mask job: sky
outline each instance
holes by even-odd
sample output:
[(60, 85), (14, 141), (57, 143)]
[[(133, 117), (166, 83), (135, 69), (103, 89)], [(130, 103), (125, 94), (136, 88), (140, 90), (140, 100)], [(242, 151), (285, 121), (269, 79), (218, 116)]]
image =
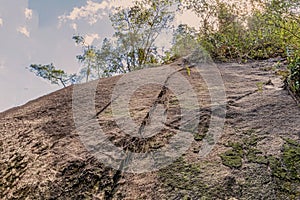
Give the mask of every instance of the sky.
[[(83, 35), (89, 44), (100, 45), (102, 40), (106, 37), (112, 37), (113, 31), (108, 15), (115, 6), (121, 6), (125, 7), (131, 5), (131, 0), (0, 0), (0, 89), (1, 93), (0, 104), (0, 112), (16, 106), (22, 105), (29, 101), (50, 93), (61, 88), (60, 86), (52, 85), (48, 82), (36, 76), (27, 69), (31, 64), (48, 64), (52, 63), (57, 67), (62, 69), (69, 73), (75, 73), (79, 71), (80, 66), (75, 57), (81, 53), (80, 47), (76, 46), (71, 36), (79, 34)], [(192, 26), (198, 26), (199, 20), (193, 13), (184, 13), (177, 16), (175, 20), (174, 24), (186, 23)], [(161, 40), (167, 42), (169, 40)]]

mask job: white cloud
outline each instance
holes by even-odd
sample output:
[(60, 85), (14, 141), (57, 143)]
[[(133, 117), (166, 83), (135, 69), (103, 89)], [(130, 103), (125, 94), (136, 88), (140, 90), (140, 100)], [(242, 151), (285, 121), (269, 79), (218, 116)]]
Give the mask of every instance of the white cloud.
[(59, 21), (59, 28), (63, 22), (64, 23), (68, 21), (73, 21), (82, 19), (87, 21), (90, 25), (92, 25), (96, 23), (104, 17), (108, 15), (108, 13), (113, 9), (111, 8), (122, 7), (128, 7), (132, 5), (133, 5), (133, 0), (105, 0), (100, 3), (92, 1), (93, 0), (88, 0), (86, 5), (79, 8), (80, 7), (74, 7), (72, 11), (68, 14), (62, 15), (58, 17)]
[(97, 34), (87, 34), (85, 37), (85, 42), (87, 45), (91, 45), (92, 44), (94, 40), (100, 39), (99, 35)]
[(30, 33), (26, 27), (22, 26), (20, 27), (18, 27), (17, 30), (18, 32), (24, 35), (29, 38), (30, 37)]
[(193, 12), (189, 10), (187, 11), (185, 11), (182, 13), (177, 14), (175, 20), (175, 25), (183, 24), (187, 24), (188, 26), (198, 28), (200, 24), (200, 18)]
[(111, 0), (110, 3), (110, 8), (115, 7), (122, 7), (124, 8), (132, 6), (134, 1), (132, 0)]
[(73, 8), (73, 10), (68, 14), (70, 15), (63, 15), (58, 17), (60, 22), (60, 23), (65, 22), (68, 20), (72, 21), (76, 20), (83, 19), (87, 20), (90, 25), (91, 25), (95, 24), (98, 20), (103, 18), (105, 15), (105, 13), (101, 12), (98, 11), (108, 9), (110, 8), (110, 4), (106, 1), (102, 1), (101, 3), (94, 2), (90, 0), (88, 0), (86, 5), (79, 8), (77, 7)]
[(5, 60), (0, 60), (0, 70), (1, 70), (5, 68)]
[(3, 25), (3, 20), (4, 19), (0, 18), (0, 27), (4, 26)]
[(24, 13), (27, 20), (31, 20), (32, 18), (33, 13), (31, 9), (25, 8), (25, 12)]
[(73, 30), (76, 31), (77, 31), (78, 26), (77, 25), (76, 23), (73, 23), (70, 25)]

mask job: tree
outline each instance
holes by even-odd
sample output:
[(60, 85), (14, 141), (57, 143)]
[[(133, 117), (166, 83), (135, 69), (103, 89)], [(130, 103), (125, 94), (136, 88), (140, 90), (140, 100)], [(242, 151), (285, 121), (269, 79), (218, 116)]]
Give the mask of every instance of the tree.
[(125, 63), (125, 67), (126, 71), (131, 71), (140, 68), (149, 63), (157, 62), (157, 55), (155, 42), (162, 31), (170, 29), (172, 27), (171, 23), (174, 18), (174, 11), (170, 11), (175, 2), (170, 0), (143, 0), (141, 1), (136, 1), (132, 7), (124, 9), (118, 8), (116, 13), (110, 16), (113, 26), (116, 31), (114, 35), (117, 39), (117, 45), (119, 50), (123, 55)]
[(61, 84), (64, 86), (76, 77), (77, 82), (85, 78), (86, 83), (90, 80), (124, 73), (143, 68), (151, 64), (155, 64), (163, 62), (162, 56), (158, 51), (155, 43), (160, 34), (164, 31), (170, 31), (175, 13), (175, 9), (180, 0), (135, 0), (132, 7), (124, 8), (119, 7), (114, 10), (110, 16), (110, 20), (115, 31), (113, 37), (109, 39), (105, 38), (100, 48), (90, 45), (86, 43), (84, 37), (79, 35), (73, 36), (75, 43), (81, 46), (83, 50), (81, 55), (76, 56), (79, 62), (83, 64), (84, 68), (80, 71), (78, 75), (68, 75), (62, 70), (56, 69), (52, 64), (48, 65), (31, 65), (31, 71), (43, 78), (49, 80), (54, 84)]
[(174, 56), (178, 57), (185, 56), (189, 54), (199, 45), (197, 41), (198, 33), (195, 28), (189, 27), (188, 25), (184, 24), (180, 24), (176, 30), (173, 35), (173, 38), (171, 52)]
[(299, 96), (300, 96), (300, 4), (299, 0), (291, 0), (287, 1), (281, 0), (272, 0), (265, 2), (265, 14), (268, 20), (268, 25), (273, 27), (277, 29), (280, 34), (282, 40), (282, 44), (283, 44), (286, 50), (286, 54), (289, 63), (288, 67), (290, 71), (289, 75), (286, 80), (292, 92)]
[(83, 37), (81, 36), (73, 36), (72, 40), (73, 39), (74, 39), (76, 44), (81, 45), (83, 49), (83, 54), (81, 55), (77, 55), (76, 58), (77, 58), (79, 62), (83, 63), (86, 67), (81, 72), (81, 74), (85, 74), (86, 80), (87, 83), (89, 79), (89, 77), (92, 73), (92, 70), (96, 68), (99, 65), (96, 65), (96, 55), (97, 51), (95, 47), (91, 45), (87, 45)]
[(132, 7), (126, 8), (117, 7), (111, 16), (110, 14), (110, 19), (115, 32), (112, 38), (110, 39), (105, 38), (100, 49), (98, 49), (91, 45), (86, 45), (82, 36), (74, 36), (73, 38), (77, 44), (80, 44), (83, 48), (83, 54), (76, 57), (85, 67), (84, 71), (86, 72), (86, 81), (95, 74), (97, 78), (118, 74), (125, 73), (142, 68), (150, 64), (159, 63), (161, 55), (159, 55), (155, 43), (158, 37), (163, 31), (168, 30), (172, 27), (171, 23), (174, 18), (173, 6), (175, 5), (176, 0), (143, 0), (141, 1), (135, 1)]
[(287, 1), (283, 0), (273, 0), (269, 1), (262, 1), (265, 2), (264, 7), (265, 11), (264, 13), (268, 18), (268, 25), (274, 26), (285, 31), (289, 36), (291, 39), (295, 39), (298, 43), (300, 40), (300, 33), (299, 35), (300, 27), (300, 4), (299, 0), (291, 0)]
[(69, 75), (65, 72), (63, 70), (57, 69), (55, 67), (52, 63), (51, 64), (45, 65), (40, 65), (42, 64), (36, 65), (38, 64), (32, 64), (29, 66), (29, 70), (34, 73), (37, 76), (50, 81), (52, 83), (50, 84), (55, 84), (60, 85), (60, 84), (64, 87), (65, 87), (70, 84), (72, 84), (76, 82), (76, 74), (73, 74)]

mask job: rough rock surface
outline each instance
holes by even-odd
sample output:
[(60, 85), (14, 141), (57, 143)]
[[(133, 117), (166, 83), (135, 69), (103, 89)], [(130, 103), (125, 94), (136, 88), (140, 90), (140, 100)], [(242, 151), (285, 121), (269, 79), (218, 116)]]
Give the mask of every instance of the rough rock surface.
[[(11, 109), (0, 114), (0, 199), (204, 199), (300, 199), (300, 109), (287, 91), (282, 88), (282, 80), (274, 72), (276, 66), (271, 62), (259, 62), (247, 64), (238, 64), (234, 63), (217, 65), (223, 79), (227, 98), (225, 124), (220, 138), (214, 143), (212, 151), (205, 157), (199, 156), (199, 152), (207, 135), (213, 110), (218, 108), (212, 105), (207, 84), (195, 67), (186, 68), (181, 60), (158, 69), (164, 72), (171, 67), (176, 71), (160, 84), (149, 84), (137, 89), (132, 96), (128, 105), (131, 118), (138, 126), (138, 133), (147, 132), (147, 126), (152, 126), (149, 137), (133, 137), (123, 131), (117, 123), (112, 110), (112, 105), (115, 99), (111, 97), (115, 87), (122, 76), (103, 79), (79, 86), (81, 95), (75, 97), (84, 107), (92, 87), (96, 84), (94, 110), (82, 109), (90, 117), (81, 121), (79, 130), (74, 118), (74, 87), (69, 87), (30, 102), (23, 106)], [(107, 137), (107, 141), (127, 152), (146, 152), (161, 148), (168, 144), (170, 138), (180, 131), (191, 134), (194, 139), (189, 148), (171, 164), (158, 170), (145, 173), (129, 173), (112, 168), (100, 161), (85, 145), (80, 136), (80, 130), (87, 130), (95, 121)], [(172, 81), (170, 77), (177, 73), (186, 78), (193, 87), (200, 105), (200, 109), (190, 108), (190, 116), (198, 116), (200, 120), (194, 130), (182, 129), (180, 122), (182, 115), (178, 99), (173, 91), (167, 88)], [(165, 121), (156, 121), (150, 117), (160, 107), (164, 108)], [(129, 87), (136, 83), (130, 80), (122, 86)], [(164, 127), (157, 129), (158, 123)], [(139, 76), (140, 72), (135, 72), (135, 76)], [(124, 164), (118, 168), (124, 170)]]

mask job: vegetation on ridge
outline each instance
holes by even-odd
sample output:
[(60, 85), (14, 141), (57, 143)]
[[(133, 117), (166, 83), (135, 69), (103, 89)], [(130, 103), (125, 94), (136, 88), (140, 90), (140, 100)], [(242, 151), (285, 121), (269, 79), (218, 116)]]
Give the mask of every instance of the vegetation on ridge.
[[(290, 88), (294, 93), (300, 95), (300, 19), (299, 2), (295, 0), (286, 1), (282, 0), (247, 0), (243, 7), (239, 2), (228, 2), (217, 0), (143, 0), (134, 2), (134, 5), (128, 8), (117, 8), (110, 17), (115, 33), (111, 39), (105, 38), (100, 48), (85, 43), (83, 35), (72, 36), (76, 43), (82, 46), (83, 52), (76, 59), (85, 66), (76, 77), (77, 82), (83, 79), (87, 81), (94, 79), (132, 71), (152, 65), (156, 65), (169, 62), (175, 58), (188, 54), (195, 50), (205, 52), (216, 61), (232, 61), (245, 62), (280, 57), (287, 59), (289, 74), (285, 77)], [(200, 26), (193, 28), (181, 23), (175, 30), (172, 24), (175, 14), (184, 10), (191, 10), (199, 16), (201, 21)], [(156, 44), (157, 39), (162, 32), (173, 32), (173, 40), (171, 49), (160, 49)], [(46, 78), (40, 75), (46, 73), (48, 65), (40, 65), (39, 72), (35, 75)], [(57, 81), (49, 80), (55, 84), (59, 84), (59, 78), (53, 77)], [(70, 76), (63, 72), (62, 77)]]

